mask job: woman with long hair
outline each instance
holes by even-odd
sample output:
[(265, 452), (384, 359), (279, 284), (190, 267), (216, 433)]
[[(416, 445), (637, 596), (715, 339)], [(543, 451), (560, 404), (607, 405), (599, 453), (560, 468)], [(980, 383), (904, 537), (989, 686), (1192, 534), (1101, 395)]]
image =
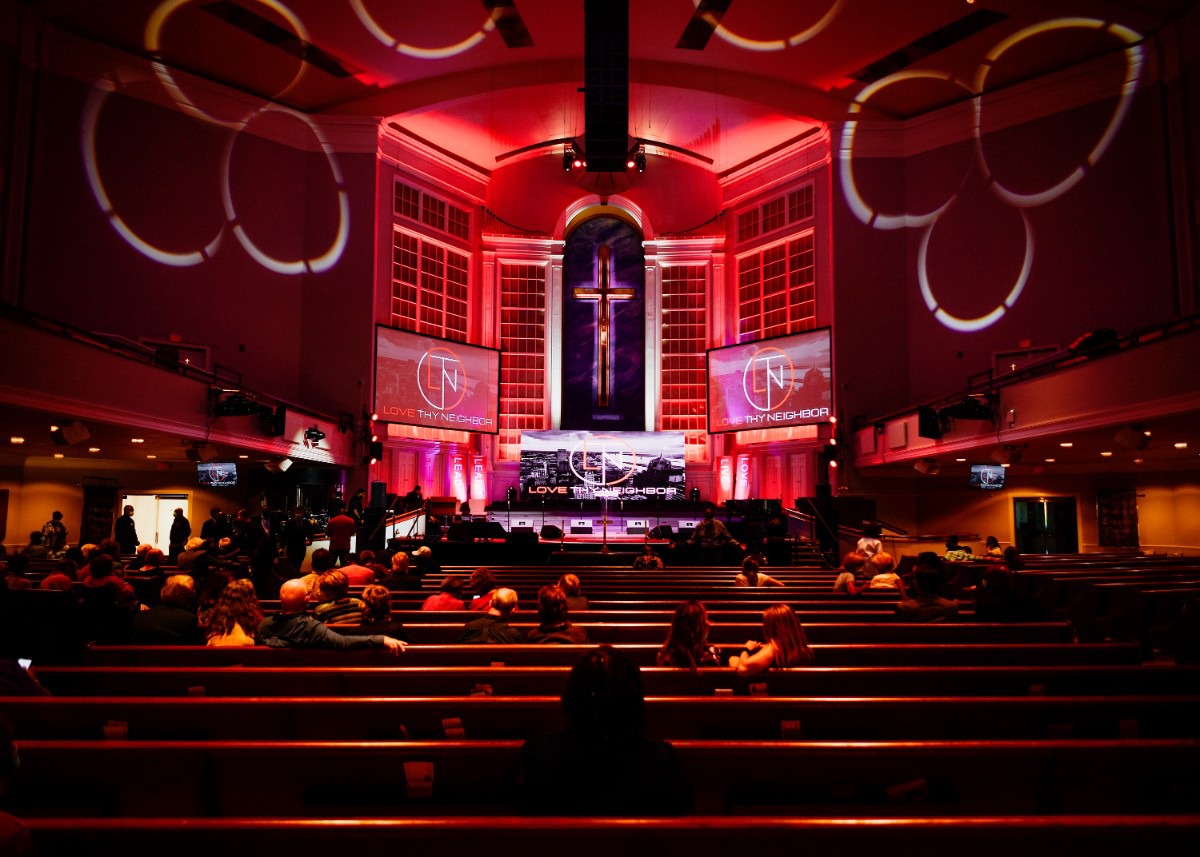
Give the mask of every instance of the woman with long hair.
[(256, 644), (257, 630), (263, 616), (252, 581), (248, 578), (230, 581), (221, 592), (211, 613), (208, 628), (207, 646), (252, 646)]
[(740, 674), (754, 674), (770, 668), (785, 668), (805, 665), (813, 662), (813, 654), (808, 645), (805, 633), (792, 608), (783, 604), (777, 604), (768, 608), (763, 615), (763, 631), (765, 643), (752, 640), (747, 642), (742, 654), (731, 657), (729, 665)]
[(656, 657), (656, 665), (695, 669), (701, 666), (719, 666), (717, 651), (708, 643), (709, 624), (705, 607), (697, 601), (688, 601), (680, 605), (675, 612), (667, 638)]

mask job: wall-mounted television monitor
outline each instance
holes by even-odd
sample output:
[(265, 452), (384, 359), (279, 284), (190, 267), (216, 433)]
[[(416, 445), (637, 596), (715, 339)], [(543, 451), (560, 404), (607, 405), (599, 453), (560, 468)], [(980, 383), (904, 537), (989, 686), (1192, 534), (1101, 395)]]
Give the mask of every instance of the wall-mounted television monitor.
[(1006, 469), (999, 464), (971, 464), (970, 469), (969, 486), (987, 490), (997, 490), (1004, 487), (1006, 474)]
[(685, 495), (685, 433), (672, 431), (652, 432), (614, 431), (615, 432), (565, 431), (524, 431), (521, 436), (520, 473), (523, 497), (530, 500), (572, 500), (611, 499), (637, 501), (656, 500), (682, 500)]
[(500, 368), (500, 352), (494, 349), (471, 345), (377, 325), (375, 360), (375, 410), (380, 420), (419, 426), (498, 434), (498, 399)]
[(197, 466), (198, 483), (200, 486), (217, 488), (232, 487), (237, 486), (237, 466), (235, 462), (199, 462)]
[(708, 431), (714, 433), (826, 423), (834, 413), (830, 329), (821, 329), (713, 349), (707, 351), (708, 401)]

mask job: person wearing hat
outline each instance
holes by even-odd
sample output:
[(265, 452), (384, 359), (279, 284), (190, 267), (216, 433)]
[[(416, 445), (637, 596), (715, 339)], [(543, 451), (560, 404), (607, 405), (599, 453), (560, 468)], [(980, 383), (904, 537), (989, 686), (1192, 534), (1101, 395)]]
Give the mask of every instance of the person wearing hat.
[(428, 575), (441, 575), (440, 565), (434, 560), (431, 548), (425, 544), (413, 551), (409, 575), (419, 580)]

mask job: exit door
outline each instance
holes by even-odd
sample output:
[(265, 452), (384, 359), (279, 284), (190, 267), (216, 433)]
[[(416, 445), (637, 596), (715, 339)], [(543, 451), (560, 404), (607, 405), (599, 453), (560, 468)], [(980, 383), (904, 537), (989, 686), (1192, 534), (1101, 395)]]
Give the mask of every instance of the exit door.
[(1015, 544), (1019, 552), (1031, 554), (1070, 554), (1079, 552), (1076, 499), (1067, 497), (1015, 497), (1014, 502)]
[(140, 543), (147, 543), (169, 554), (169, 536), (175, 509), (182, 508), (184, 516), (190, 518), (188, 495), (126, 494), (122, 505), (133, 505), (135, 527)]

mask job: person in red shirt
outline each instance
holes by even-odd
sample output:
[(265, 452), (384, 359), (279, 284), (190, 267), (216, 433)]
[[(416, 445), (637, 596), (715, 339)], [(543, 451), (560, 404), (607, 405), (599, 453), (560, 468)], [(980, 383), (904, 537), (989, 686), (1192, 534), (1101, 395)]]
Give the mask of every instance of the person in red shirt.
[(343, 513), (340, 513), (329, 520), (326, 531), (330, 541), (329, 550), (333, 556), (336, 564), (344, 566), (348, 564), (351, 551), (352, 539), (355, 535), (357, 530), (357, 524), (353, 518)]

